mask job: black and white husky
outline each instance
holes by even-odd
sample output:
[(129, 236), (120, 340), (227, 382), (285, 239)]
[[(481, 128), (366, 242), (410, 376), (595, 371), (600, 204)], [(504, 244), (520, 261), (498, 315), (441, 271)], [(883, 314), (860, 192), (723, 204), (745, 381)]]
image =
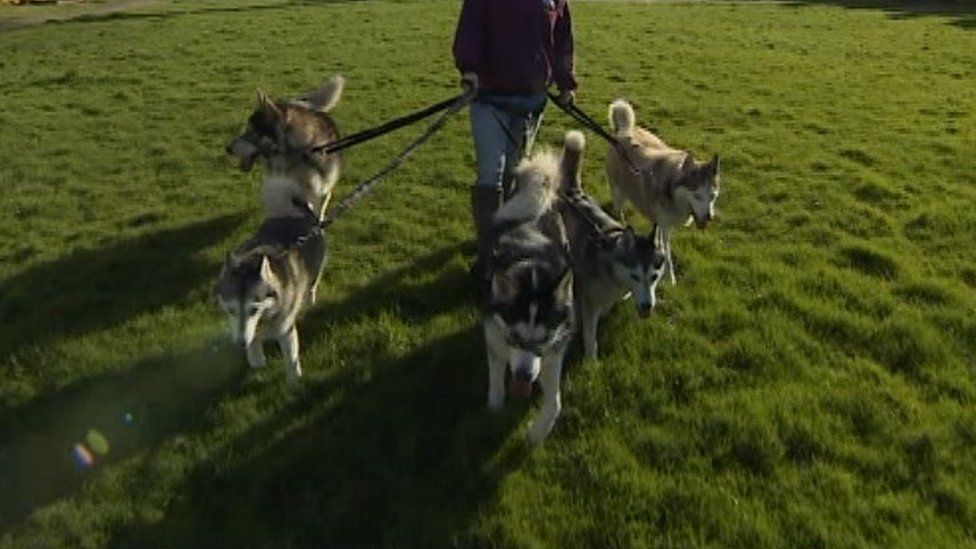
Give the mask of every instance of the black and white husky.
[(563, 361), (574, 330), (573, 279), (564, 226), (558, 210), (558, 192), (561, 174), (559, 154), (543, 150), (516, 167), (515, 177), (517, 186), (515, 195), (497, 211), (494, 219), (491, 253), (487, 263), (488, 284), (482, 309), (488, 364), (488, 407), (495, 411), (502, 407), (506, 395), (505, 378), (509, 372), (508, 393), (524, 398), (531, 395), (534, 382), (538, 381), (543, 392), (541, 409), (528, 430), (531, 443), (539, 443), (549, 434), (561, 410), (560, 383)]
[(584, 137), (582, 133), (573, 131), (567, 133), (563, 164), (562, 211), (567, 233), (574, 272), (574, 288), (576, 312), (581, 325), (584, 352), (588, 358), (598, 358), (597, 332), (599, 320), (618, 302), (630, 294), (641, 318), (647, 318), (656, 304), (656, 288), (665, 268), (665, 256), (656, 243), (660, 237), (656, 225), (650, 236), (636, 234), (632, 227), (623, 225), (608, 214), (581, 188), (581, 165)]
[(308, 206), (296, 205), (297, 210), (306, 212), (303, 217), (273, 217), (265, 220), (256, 234), (226, 256), (214, 293), (227, 316), (232, 339), (244, 347), (249, 365), (256, 368), (265, 365), (263, 346), (266, 340), (276, 340), (285, 360), (286, 374), (289, 383), (296, 383), (302, 375), (299, 353), (299, 343), (296, 325), (299, 315), (314, 303), (317, 284), (326, 260), (326, 246), (319, 219)]

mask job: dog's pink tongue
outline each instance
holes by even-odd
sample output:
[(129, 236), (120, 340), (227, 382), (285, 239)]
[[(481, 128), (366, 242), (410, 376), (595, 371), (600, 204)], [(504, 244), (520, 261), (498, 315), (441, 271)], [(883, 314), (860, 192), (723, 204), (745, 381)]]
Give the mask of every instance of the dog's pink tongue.
[(509, 383), (508, 390), (509, 394), (519, 398), (526, 399), (532, 395), (532, 381), (527, 380), (516, 377), (512, 377)]

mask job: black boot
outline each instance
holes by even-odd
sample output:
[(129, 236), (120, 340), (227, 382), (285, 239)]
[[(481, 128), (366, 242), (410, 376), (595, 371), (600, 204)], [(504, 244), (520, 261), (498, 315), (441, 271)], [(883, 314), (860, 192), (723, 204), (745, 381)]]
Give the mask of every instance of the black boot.
[(471, 189), (471, 206), (476, 235), (476, 259), (470, 271), (478, 286), (479, 290), (487, 275), (486, 265), (490, 252), (492, 222), (495, 214), (502, 202), (503, 190), (499, 187), (475, 185)]

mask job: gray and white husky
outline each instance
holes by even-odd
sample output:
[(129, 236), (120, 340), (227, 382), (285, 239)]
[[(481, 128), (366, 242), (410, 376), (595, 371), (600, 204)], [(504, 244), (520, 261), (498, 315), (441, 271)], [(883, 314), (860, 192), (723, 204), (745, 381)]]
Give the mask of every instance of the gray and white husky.
[[(659, 244), (666, 255), (667, 268), (672, 285), (675, 281), (670, 242), (671, 228), (693, 219), (699, 228), (705, 228), (714, 216), (714, 206), (720, 190), (720, 164), (717, 154), (708, 162), (695, 160), (690, 152), (672, 148), (651, 132), (636, 125), (633, 107), (625, 100), (617, 100), (610, 105), (609, 114), (610, 122), (616, 137), (628, 153), (629, 163), (623, 159), (616, 147), (609, 147), (606, 162), (606, 169), (610, 183), (615, 214), (620, 218), (625, 200), (630, 201), (640, 213), (658, 225), (660, 232)], [(640, 173), (633, 173), (631, 164), (637, 167)]]
[(576, 313), (580, 322), (585, 356), (596, 359), (598, 354), (597, 333), (599, 321), (616, 303), (630, 294), (641, 318), (647, 318), (656, 304), (656, 289), (665, 267), (665, 257), (657, 245), (657, 225), (649, 236), (637, 235), (631, 226), (625, 226), (610, 216), (581, 188), (581, 165), (584, 137), (579, 131), (567, 132), (563, 164), (562, 211), (567, 232), (574, 273), (574, 289)]
[(522, 161), (515, 170), (516, 192), (495, 214), (490, 255), (486, 264), (487, 284), (482, 310), (488, 362), (488, 407), (495, 411), (502, 407), (506, 393), (505, 382), (506, 370), (510, 373), (508, 393), (525, 398), (531, 395), (534, 381), (539, 381), (543, 393), (541, 409), (529, 428), (528, 437), (534, 445), (544, 440), (553, 427), (561, 408), (560, 385), (562, 365), (574, 328), (573, 297), (573, 276), (566, 246), (565, 230), (558, 209), (558, 191), (561, 173), (559, 155), (550, 151), (540, 151), (531, 158)]
[(326, 260), (326, 244), (317, 218), (308, 207), (295, 206), (307, 213), (302, 217), (278, 217), (266, 219), (255, 235), (226, 256), (214, 292), (228, 318), (231, 335), (235, 342), (243, 345), (249, 365), (256, 368), (265, 365), (264, 341), (276, 339), (286, 363), (286, 375), (289, 383), (296, 383), (302, 374), (299, 353), (299, 342), (296, 324), (299, 315), (314, 303), (318, 280)]
[(248, 119), (244, 132), (229, 143), (226, 148), (228, 153), (238, 158), (242, 171), (249, 171), (257, 159), (262, 158), (266, 161), (267, 171), (262, 187), (262, 200), (266, 218), (288, 216), (301, 217), (305, 214), (295, 207), (294, 198), (305, 204), (310, 204), (316, 215), (320, 216), (325, 209), (339, 176), (340, 158), (338, 153), (326, 154), (310, 150), (333, 142), (339, 138), (337, 126), (328, 113), (338, 102), (344, 88), (344, 78), (335, 74), (318, 90), (296, 100), (272, 100), (263, 91), (258, 91), (257, 106)]

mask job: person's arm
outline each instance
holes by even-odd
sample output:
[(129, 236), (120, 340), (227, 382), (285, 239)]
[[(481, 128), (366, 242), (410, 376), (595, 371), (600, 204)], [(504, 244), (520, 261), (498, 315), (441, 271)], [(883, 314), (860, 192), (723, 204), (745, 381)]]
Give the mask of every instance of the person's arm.
[(554, 39), (553, 58), (553, 79), (560, 92), (573, 92), (578, 86), (574, 71), (574, 42), (572, 24), (569, 3), (565, 1), (562, 12), (555, 23), (553, 41)]
[(484, 38), (484, 2), (489, 0), (464, 0), (455, 35), (453, 50), (455, 65), (462, 75), (475, 74), (479, 72), (483, 50)]

